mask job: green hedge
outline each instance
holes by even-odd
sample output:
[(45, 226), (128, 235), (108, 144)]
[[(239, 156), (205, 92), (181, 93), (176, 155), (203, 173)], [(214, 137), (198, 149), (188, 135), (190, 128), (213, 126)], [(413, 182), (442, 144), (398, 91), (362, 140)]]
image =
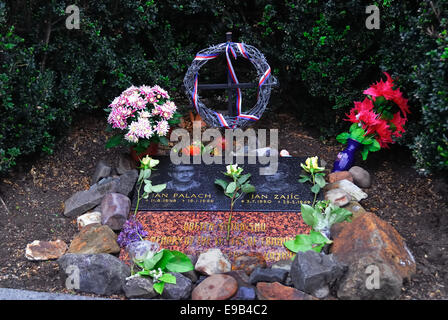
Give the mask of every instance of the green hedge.
[[(448, 0), (431, 1), (377, 1), (380, 9), (381, 25), (379, 30), (367, 30), (365, 8), (375, 1), (305, 1), (225, 1), (219, 0), (165, 1), (107, 0), (90, 1), (20, 0), (6, 3), (0, 0), (0, 100), (0, 171), (8, 169), (19, 154), (23, 156), (37, 152), (52, 152), (56, 138), (68, 127), (74, 114), (104, 107), (125, 88), (132, 84), (156, 84), (183, 95), (182, 79), (196, 52), (212, 44), (222, 42), (226, 31), (233, 31), (235, 39), (254, 45), (264, 52), (280, 82), (280, 88), (274, 95), (309, 125), (320, 128), (323, 137), (334, 136), (349, 125), (343, 119), (355, 100), (361, 99), (363, 90), (381, 77), (382, 71), (388, 71), (399, 83), (410, 102), (412, 112), (407, 133), (399, 143), (407, 145), (413, 150), (417, 166), (425, 171), (448, 172), (447, 119), (447, 20)], [(65, 7), (75, 3), (81, 10), (80, 30), (65, 29)]]

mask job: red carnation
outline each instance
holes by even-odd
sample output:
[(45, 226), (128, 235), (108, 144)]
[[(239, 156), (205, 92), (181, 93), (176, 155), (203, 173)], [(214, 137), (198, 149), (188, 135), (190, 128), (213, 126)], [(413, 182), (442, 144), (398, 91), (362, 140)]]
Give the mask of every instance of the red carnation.
[(399, 111), (396, 114), (395, 112), (393, 119), (389, 122), (395, 126), (395, 129), (393, 133), (391, 134), (395, 137), (400, 137), (403, 135), (400, 133), (404, 133), (405, 131), (403, 126), (404, 126), (406, 122), (406, 118), (402, 118)]
[(408, 103), (407, 105), (408, 100), (403, 97), (402, 93), (399, 88), (394, 90), (393, 87), (394, 85), (393, 80), (387, 72), (384, 72), (388, 80), (385, 83), (382, 79), (363, 92), (365, 94), (369, 95), (376, 101), (376, 97), (383, 97), (387, 100), (392, 101), (398, 106), (402, 113), (405, 119), (407, 119), (407, 114), (410, 114)]

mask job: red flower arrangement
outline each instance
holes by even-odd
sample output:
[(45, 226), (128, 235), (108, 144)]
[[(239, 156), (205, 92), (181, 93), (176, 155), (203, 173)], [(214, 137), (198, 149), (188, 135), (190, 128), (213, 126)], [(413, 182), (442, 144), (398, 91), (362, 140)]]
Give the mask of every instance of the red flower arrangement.
[(390, 143), (395, 143), (394, 139), (402, 136), (405, 131), (404, 126), (407, 121), (407, 114), (410, 113), (408, 104), (408, 100), (404, 98), (402, 93), (399, 88), (394, 88), (394, 81), (388, 73), (384, 72), (387, 78), (386, 82), (382, 80), (370, 86), (364, 93), (368, 96), (361, 102), (354, 102), (355, 107), (351, 109), (345, 120), (353, 123), (349, 133), (345, 132), (335, 137), (338, 141), (345, 144), (349, 138), (357, 141), (363, 145), (361, 152), (364, 161), (367, 159), (368, 152), (378, 151), (382, 148), (388, 148)]

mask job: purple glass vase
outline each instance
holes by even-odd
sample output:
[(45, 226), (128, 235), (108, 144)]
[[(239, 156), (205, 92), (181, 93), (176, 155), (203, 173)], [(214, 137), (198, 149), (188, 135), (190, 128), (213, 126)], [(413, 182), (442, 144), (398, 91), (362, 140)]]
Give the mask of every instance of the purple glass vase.
[(337, 159), (334, 163), (332, 172), (343, 171), (347, 171), (352, 167), (355, 160), (356, 152), (360, 149), (362, 145), (361, 143), (357, 141), (352, 139), (348, 139), (347, 142), (347, 147), (337, 155)]

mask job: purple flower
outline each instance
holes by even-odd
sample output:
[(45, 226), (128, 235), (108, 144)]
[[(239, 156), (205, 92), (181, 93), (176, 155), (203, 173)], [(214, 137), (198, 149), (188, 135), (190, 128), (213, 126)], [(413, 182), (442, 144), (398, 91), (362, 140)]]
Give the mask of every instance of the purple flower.
[(142, 238), (146, 237), (148, 234), (143, 228), (143, 227), (140, 222), (139, 222), (132, 217), (126, 221), (123, 227), (123, 228), (118, 236), (118, 237), (117, 241), (121, 248), (126, 248), (130, 243), (142, 240)]

